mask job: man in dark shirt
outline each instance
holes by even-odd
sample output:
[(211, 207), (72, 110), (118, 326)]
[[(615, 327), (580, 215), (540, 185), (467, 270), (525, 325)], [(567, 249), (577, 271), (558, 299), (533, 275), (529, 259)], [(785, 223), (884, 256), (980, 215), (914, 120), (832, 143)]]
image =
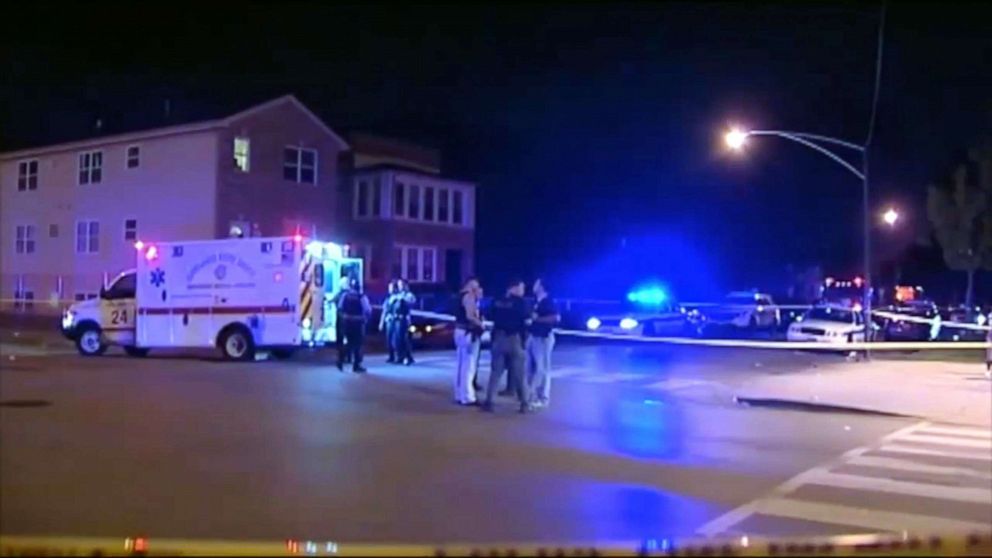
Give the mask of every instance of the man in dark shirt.
[(529, 328), (530, 335), (526, 343), (526, 362), (528, 390), (533, 399), (532, 404), (536, 407), (546, 407), (550, 402), (550, 360), (555, 340), (554, 327), (560, 320), (560, 315), (555, 303), (548, 293), (541, 279), (534, 281), (533, 290), (536, 300), (536, 306), (532, 315), (532, 321)]
[(515, 389), (520, 406), (520, 412), (525, 413), (531, 410), (527, 385), (523, 377), (525, 363), (524, 338), (530, 315), (523, 297), (525, 287), (523, 281), (515, 279), (509, 283), (505, 296), (493, 301), (491, 311), (493, 325), (492, 334), (492, 368), (488, 383), (488, 388), (482, 410), (490, 412), (494, 411), (493, 400), (505, 369), (509, 368), (510, 376), (509, 384)]

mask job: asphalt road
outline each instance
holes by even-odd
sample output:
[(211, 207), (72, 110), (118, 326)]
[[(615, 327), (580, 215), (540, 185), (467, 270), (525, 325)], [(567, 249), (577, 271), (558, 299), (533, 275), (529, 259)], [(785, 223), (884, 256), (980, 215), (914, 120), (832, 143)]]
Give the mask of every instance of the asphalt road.
[(988, 431), (901, 418), (741, 407), (733, 402), (734, 385), (756, 374), (771, 374), (838, 360), (837, 356), (678, 347), (560, 346), (556, 350), (552, 407), (532, 415), (518, 415), (511, 400), (503, 400), (495, 416), (451, 404), (451, 353), (422, 354), (414, 367), (386, 366), (379, 357), (370, 358), (368, 376), (337, 372), (327, 355), (240, 365), (171, 354), (138, 360), (115, 354), (89, 360), (70, 354), (35, 354), (3, 359), (0, 385), (0, 520), (5, 534), (264, 539), (304, 538), (356, 542), (572, 542), (735, 534), (796, 535), (973, 529), (992, 523), (992, 442)]

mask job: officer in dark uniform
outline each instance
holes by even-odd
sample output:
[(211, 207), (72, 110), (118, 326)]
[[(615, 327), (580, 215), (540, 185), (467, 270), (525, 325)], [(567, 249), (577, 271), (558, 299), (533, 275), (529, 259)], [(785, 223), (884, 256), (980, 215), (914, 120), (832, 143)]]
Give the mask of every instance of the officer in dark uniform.
[(491, 354), (492, 367), (488, 382), (488, 389), (482, 411), (494, 412), (493, 400), (505, 370), (509, 368), (510, 376), (509, 384), (516, 392), (522, 414), (532, 411), (527, 383), (523, 378), (525, 363), (524, 340), (530, 316), (530, 312), (523, 297), (525, 287), (523, 281), (513, 280), (509, 284), (505, 295), (493, 301), (491, 312), (493, 325)]
[(360, 289), (358, 280), (354, 278), (348, 278), (348, 288), (342, 294), (339, 301), (339, 319), (338, 328), (344, 332), (345, 340), (345, 345), (339, 348), (338, 365), (339, 370), (343, 370), (345, 359), (350, 356), (354, 373), (363, 373), (368, 371), (362, 366), (362, 348), (367, 322), (371, 315), (371, 306), (367, 297)]
[(411, 316), (416, 297), (409, 289), (409, 285), (402, 279), (398, 279), (395, 297), (395, 342), (397, 354), (397, 362), (407, 365), (412, 365), (414, 361), (412, 354), (412, 341), (410, 329), (412, 323)]

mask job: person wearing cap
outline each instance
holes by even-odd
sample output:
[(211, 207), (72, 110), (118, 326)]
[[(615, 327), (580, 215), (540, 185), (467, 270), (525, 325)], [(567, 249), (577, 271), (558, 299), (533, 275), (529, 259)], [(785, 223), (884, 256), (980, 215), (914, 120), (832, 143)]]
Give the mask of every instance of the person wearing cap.
[(478, 363), (481, 345), (481, 336), (484, 330), (484, 325), (479, 312), (479, 296), (481, 289), (477, 278), (470, 278), (465, 283), (460, 292), (458, 304), (455, 309), (455, 327), (454, 338), (457, 362), (454, 383), (454, 399), (457, 404), (466, 406), (477, 405), (475, 390)]
[(392, 280), (388, 283), (387, 290), (387, 295), (383, 302), (380, 316), (379, 329), (384, 335), (388, 351), (388, 356), (387, 363), (398, 363), (395, 328), (396, 326), (396, 281)]
[(409, 366), (414, 363), (412, 352), (412, 338), (411, 331), (413, 306), (416, 301), (416, 296), (410, 291), (408, 283), (402, 279), (396, 279), (396, 291), (394, 295), (395, 321), (394, 331), (397, 363)]

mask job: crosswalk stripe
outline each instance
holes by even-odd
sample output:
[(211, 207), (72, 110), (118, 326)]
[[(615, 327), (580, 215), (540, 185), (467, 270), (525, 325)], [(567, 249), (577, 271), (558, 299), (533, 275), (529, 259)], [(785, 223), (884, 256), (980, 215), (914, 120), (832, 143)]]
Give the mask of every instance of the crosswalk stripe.
[(992, 453), (980, 453), (950, 450), (937, 450), (907, 446), (896, 444), (887, 444), (878, 448), (878, 450), (897, 453), (938, 456), (985, 461), (992, 461)]
[(830, 472), (824, 469), (815, 469), (803, 475), (806, 484), (814, 484), (840, 488), (901, 494), (947, 500), (987, 504), (992, 502), (992, 489), (984, 488), (956, 487), (952, 486), (905, 481)]
[(915, 533), (942, 533), (983, 532), (988, 529), (988, 524), (923, 515), (884, 511), (833, 504), (819, 503), (783, 498), (774, 498), (758, 501), (753, 511), (759, 514), (825, 523), (847, 525), (854, 525), (881, 531), (898, 532), (907, 531)]
[(992, 450), (992, 440), (986, 440), (959, 438), (940, 436), (933, 436), (913, 433), (899, 438), (898, 441), (903, 442), (912, 442), (952, 446)]
[(910, 472), (916, 472), (930, 474), (973, 477), (983, 479), (992, 479), (992, 473), (960, 467), (953, 467), (941, 466), (918, 463), (901, 459), (862, 455), (854, 457), (843, 463), (845, 465), (852, 465), (865, 466)]
[(992, 440), (992, 429), (980, 429), (961, 427), (926, 426), (915, 431), (916, 433), (933, 434), (942, 434), (966, 437), (971, 437)]

